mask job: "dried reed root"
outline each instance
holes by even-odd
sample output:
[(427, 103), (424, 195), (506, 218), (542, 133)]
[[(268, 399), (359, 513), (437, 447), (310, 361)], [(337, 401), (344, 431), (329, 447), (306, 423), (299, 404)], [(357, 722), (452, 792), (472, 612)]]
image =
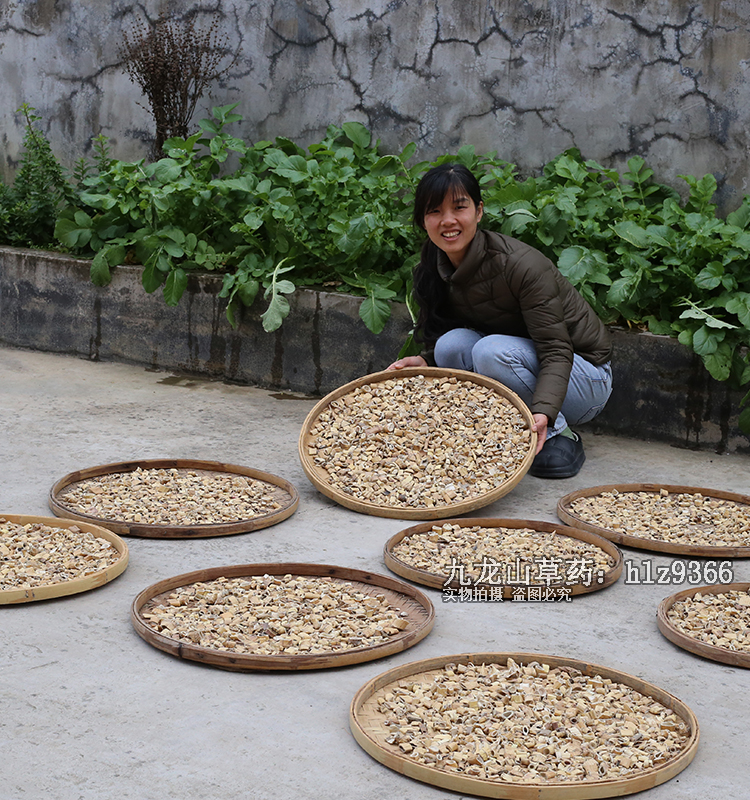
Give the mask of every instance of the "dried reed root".
[(217, 650), (258, 655), (290, 655), (335, 652), (381, 644), (408, 627), (407, 613), (391, 605), (382, 593), (370, 594), (350, 583), (328, 577), (288, 576), (255, 576), (199, 582), (175, 589), (161, 601), (147, 603), (141, 615), (149, 626), (161, 634), (177, 640)]
[(606, 529), (635, 537), (686, 545), (744, 547), (750, 546), (750, 505), (706, 496), (699, 493), (670, 493), (664, 488), (657, 492), (620, 492), (616, 490), (589, 497), (576, 498), (570, 505), (570, 512), (583, 521)]
[(475, 582), (534, 585), (552, 585), (593, 582), (602, 574), (614, 566), (614, 559), (602, 549), (584, 541), (558, 534), (530, 529), (472, 527), (445, 523), (434, 525), (431, 530), (406, 536), (392, 548), (392, 555), (412, 568), (447, 577), (455, 574), (455, 564), (464, 565), (463, 575)]
[(703, 643), (735, 651), (750, 652), (750, 594), (746, 591), (732, 590), (724, 593), (704, 594), (699, 593), (675, 602), (668, 610), (667, 617), (670, 623), (680, 632)]
[(411, 508), (429, 508), (447, 506), (486, 494), (509, 480), (519, 469), (530, 448), (530, 432), (522, 413), (508, 400), (489, 388), (453, 377), (437, 378), (415, 375), (364, 385), (333, 401), (318, 417), (306, 442), (307, 454), (326, 474), (331, 487), (356, 499), (381, 506)]
[(117, 562), (121, 556), (113, 544), (75, 526), (68, 528), (51, 527), (40, 523), (20, 525), (0, 517), (0, 590), (28, 589), (80, 579), (101, 572)]
[(137, 469), (131, 472), (115, 473), (86, 479), (70, 485), (61, 491), (57, 499), (60, 504), (78, 513), (95, 518), (157, 525), (204, 525), (237, 522), (272, 513), (282, 507), (280, 500), (289, 496), (280, 487), (239, 474), (186, 469)]
[(654, 768), (678, 755), (685, 748), (690, 732), (684, 720), (657, 701), (629, 687), (600, 676), (589, 677), (570, 667), (555, 668), (535, 662), (523, 666), (508, 658), (507, 664), (449, 664), (438, 670), (402, 680), (377, 692), (374, 699), (389, 733), (385, 741), (410, 758), (431, 767), (476, 778), (523, 784), (546, 784), (624, 779)]

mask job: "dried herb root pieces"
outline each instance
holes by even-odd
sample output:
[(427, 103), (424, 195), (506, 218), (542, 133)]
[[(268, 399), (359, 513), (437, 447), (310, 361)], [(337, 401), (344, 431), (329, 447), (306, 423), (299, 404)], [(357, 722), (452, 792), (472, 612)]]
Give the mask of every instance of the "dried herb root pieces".
[(583, 521), (605, 529), (635, 537), (686, 545), (742, 547), (750, 547), (750, 505), (703, 495), (699, 493), (671, 493), (662, 488), (659, 492), (635, 491), (622, 492), (615, 490), (573, 500), (570, 504), (570, 512)]
[(392, 605), (380, 591), (370, 594), (348, 582), (328, 577), (284, 576), (263, 575), (199, 582), (175, 589), (161, 601), (147, 603), (141, 614), (147, 625), (163, 635), (184, 642), (217, 650), (258, 655), (292, 655), (336, 652), (381, 644), (409, 627), (406, 611)]
[(745, 653), (750, 652), (750, 594), (746, 591), (731, 590), (723, 593), (698, 593), (675, 602), (667, 611), (667, 617), (672, 626), (685, 635), (705, 644)]
[(364, 385), (333, 401), (318, 417), (306, 442), (307, 454), (316, 466), (324, 470), (331, 487), (358, 500), (388, 507), (419, 508), (443, 507), (484, 495), (505, 483), (517, 472), (529, 451), (531, 435), (523, 415), (511, 402), (490, 388), (453, 377), (415, 375)]
[(0, 517), (0, 591), (33, 588), (72, 581), (98, 573), (115, 564), (120, 559), (120, 554), (112, 543), (74, 525), (68, 528), (51, 527), (41, 523), (17, 524)]
[(691, 734), (686, 722), (664, 705), (626, 685), (601, 676), (590, 677), (571, 667), (553, 667), (535, 662), (521, 666), (509, 658), (507, 664), (450, 664), (419, 676), (406, 678), (377, 691), (373, 698), (388, 733), (385, 740), (405, 756), (430, 767), (471, 777), (521, 784), (546, 784), (623, 779), (656, 767), (683, 752)]
[(464, 566), (463, 575), (475, 581), (493, 574), (502, 583), (521, 583), (533, 585), (550, 585), (562, 583), (575, 572), (579, 579), (570, 582), (580, 582), (585, 574), (591, 582), (615, 565), (614, 560), (606, 551), (587, 542), (555, 533), (524, 528), (492, 528), (445, 523), (434, 525), (430, 530), (406, 536), (392, 548), (393, 555), (407, 565), (434, 574), (449, 576), (454, 573), (456, 563)]
[(59, 493), (58, 502), (76, 512), (95, 518), (156, 525), (205, 525), (237, 522), (272, 513), (282, 508), (282, 501), (289, 496), (280, 487), (244, 475), (185, 469), (137, 469), (131, 472), (114, 473), (86, 479), (66, 487)]

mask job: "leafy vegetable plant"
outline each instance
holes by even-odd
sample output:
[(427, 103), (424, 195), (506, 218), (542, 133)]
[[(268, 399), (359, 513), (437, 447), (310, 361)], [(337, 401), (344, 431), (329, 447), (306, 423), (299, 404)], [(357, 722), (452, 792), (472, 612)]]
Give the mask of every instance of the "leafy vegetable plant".
[[(265, 330), (276, 330), (290, 310), (286, 296), (298, 286), (324, 285), (364, 295), (361, 317), (372, 331), (381, 332), (390, 315), (389, 299), (402, 299), (417, 245), (408, 218), (407, 192), (413, 189), (417, 170), (406, 165), (416, 148), (411, 144), (402, 154), (381, 156), (368, 130), (358, 122), (329, 127), (325, 140), (304, 150), (286, 138), (248, 145), (226, 133), (225, 126), (240, 119), (232, 106), (214, 108), (214, 118), (200, 122), (201, 131), (186, 139), (172, 138), (165, 143), (166, 157), (152, 164), (101, 160), (82, 180), (77, 199), (60, 214), (55, 233), (61, 244), (72, 251), (93, 254), (91, 276), (96, 285), (106, 285), (111, 279), (111, 269), (127, 259), (143, 264), (143, 287), (150, 293), (161, 287), (167, 304), (176, 305), (184, 292), (190, 270), (222, 270), (225, 274), (221, 295), (228, 299), (227, 317), (236, 326), (241, 307), (253, 305), (260, 291), (269, 304), (262, 317)], [(238, 164), (231, 173), (224, 167), (231, 156)]]

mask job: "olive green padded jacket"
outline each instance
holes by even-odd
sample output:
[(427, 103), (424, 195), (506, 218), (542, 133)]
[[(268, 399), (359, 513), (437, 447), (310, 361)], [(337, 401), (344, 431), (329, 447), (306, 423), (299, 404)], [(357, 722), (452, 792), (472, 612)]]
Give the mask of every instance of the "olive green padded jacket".
[[(606, 328), (589, 305), (549, 259), (537, 250), (511, 237), (479, 229), (460, 265), (455, 269), (445, 253), (437, 251), (438, 275), (447, 283), (450, 303), (457, 327), (468, 327), (485, 334), (499, 333), (533, 339), (541, 367), (531, 406), (532, 413), (541, 413), (554, 420), (565, 399), (574, 352), (598, 367), (611, 359), (611, 338)], [(431, 352), (425, 356), (430, 363), (434, 363)]]

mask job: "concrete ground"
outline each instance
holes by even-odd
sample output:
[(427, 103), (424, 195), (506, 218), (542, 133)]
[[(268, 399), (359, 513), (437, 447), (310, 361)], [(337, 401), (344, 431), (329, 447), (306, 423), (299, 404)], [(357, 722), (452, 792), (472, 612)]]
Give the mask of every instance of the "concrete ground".
[[(362, 684), (387, 669), (415, 660), (470, 651), (531, 652), (579, 658), (630, 673), (666, 689), (688, 704), (699, 718), (701, 742), (693, 764), (670, 781), (643, 794), (651, 800), (746, 800), (750, 762), (746, 719), (750, 672), (699, 658), (672, 645), (657, 630), (655, 615), (660, 599), (686, 586), (618, 584), (564, 603), (442, 603), (440, 591), (425, 589), (436, 606), (436, 624), (430, 635), (412, 649), (382, 660), (344, 668), (300, 673), (233, 673), (182, 661), (153, 648), (137, 636), (130, 624), (130, 604), (138, 592), (161, 578), (200, 568), (250, 562), (298, 561), (324, 563), (388, 573), (381, 554), (385, 541), (408, 524), (345, 510), (317, 492), (304, 475), (297, 457), (298, 434), (314, 399), (143, 370), (139, 367), (0, 348), (0, 513), (49, 515), (46, 494), (57, 479), (75, 469), (129, 459), (180, 457), (222, 461), (255, 467), (284, 477), (299, 487), (300, 509), (282, 524), (253, 533), (198, 540), (128, 539), (131, 561), (125, 573), (103, 588), (66, 598), (0, 608), (0, 800), (109, 800), (319, 800), (449, 799), (460, 796), (404, 777), (376, 762), (357, 745), (348, 728), (349, 703)], [(584, 433), (588, 460), (578, 477), (556, 482), (526, 476), (509, 495), (473, 515), (555, 520), (557, 499), (571, 490), (604, 483), (650, 481), (749, 492), (749, 457), (687, 451), (660, 444)], [(673, 558), (624, 548), (625, 561), (644, 575), (646, 561), (669, 566)], [(734, 580), (750, 581), (750, 563), (734, 560)]]

